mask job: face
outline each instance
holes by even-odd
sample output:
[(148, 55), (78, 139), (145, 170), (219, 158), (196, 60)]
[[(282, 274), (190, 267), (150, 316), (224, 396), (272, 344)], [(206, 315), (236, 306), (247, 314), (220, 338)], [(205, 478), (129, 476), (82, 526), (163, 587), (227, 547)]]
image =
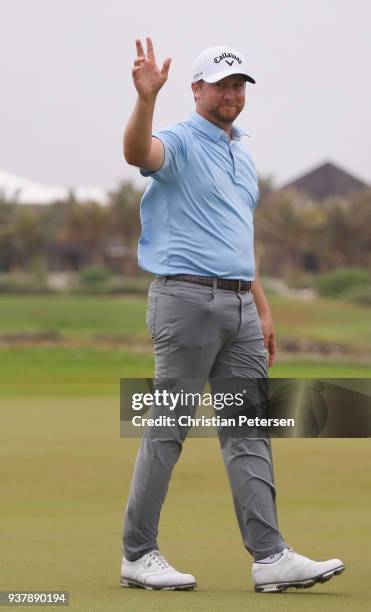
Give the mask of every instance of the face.
[(210, 84), (204, 81), (192, 84), (192, 88), (196, 102), (196, 110), (205, 118), (222, 127), (232, 124), (244, 107), (245, 103), (246, 78), (241, 75), (231, 75), (213, 84)]

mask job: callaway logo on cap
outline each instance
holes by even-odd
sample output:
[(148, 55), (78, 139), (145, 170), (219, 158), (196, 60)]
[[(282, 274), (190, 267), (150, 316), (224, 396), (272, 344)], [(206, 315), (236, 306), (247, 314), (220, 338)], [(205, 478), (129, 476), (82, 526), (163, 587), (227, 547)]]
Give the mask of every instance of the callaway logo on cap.
[(241, 74), (245, 76), (247, 81), (254, 84), (255, 80), (247, 73), (246, 61), (241, 53), (235, 49), (223, 46), (209, 47), (200, 54), (194, 63), (192, 83), (203, 80), (209, 83), (214, 83), (228, 76), (236, 74)]

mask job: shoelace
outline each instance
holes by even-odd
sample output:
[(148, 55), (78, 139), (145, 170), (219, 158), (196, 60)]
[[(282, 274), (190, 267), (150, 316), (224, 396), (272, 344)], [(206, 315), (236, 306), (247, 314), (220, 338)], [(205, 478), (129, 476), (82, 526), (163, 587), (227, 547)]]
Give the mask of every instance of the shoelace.
[(152, 551), (149, 555), (150, 560), (151, 559), (159, 565), (162, 569), (167, 569), (165, 568), (171, 567), (169, 563), (166, 559), (159, 551), (155, 550), (156, 551)]
[(286, 555), (285, 555), (287, 559), (291, 560), (294, 554), (294, 550), (292, 548), (288, 547), (286, 551)]

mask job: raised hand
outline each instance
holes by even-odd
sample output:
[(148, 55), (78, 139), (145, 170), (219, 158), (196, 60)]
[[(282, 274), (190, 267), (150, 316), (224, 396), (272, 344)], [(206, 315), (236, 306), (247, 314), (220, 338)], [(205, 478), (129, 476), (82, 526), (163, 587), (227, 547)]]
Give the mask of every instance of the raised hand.
[(146, 38), (147, 50), (146, 56), (142, 44), (140, 40), (136, 40), (137, 57), (135, 60), (132, 73), (134, 84), (140, 97), (144, 99), (154, 97), (162, 87), (167, 80), (171, 59), (166, 57), (161, 69), (157, 66), (151, 38)]

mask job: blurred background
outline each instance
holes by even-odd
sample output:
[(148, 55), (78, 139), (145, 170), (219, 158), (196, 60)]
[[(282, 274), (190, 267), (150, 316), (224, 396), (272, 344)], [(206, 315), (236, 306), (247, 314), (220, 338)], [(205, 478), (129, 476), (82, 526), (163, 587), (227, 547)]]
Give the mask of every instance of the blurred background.
[[(0, 574), (0, 588), (70, 588), (75, 594), (72, 609), (92, 610), (188, 608), (174, 593), (150, 603), (143, 594), (121, 593), (117, 586), (122, 515), (138, 440), (119, 440), (119, 377), (150, 377), (153, 373), (152, 347), (145, 328), (146, 292), (152, 277), (138, 268), (136, 246), (140, 234), (139, 201), (147, 183), (122, 158), (122, 133), (136, 98), (131, 79), (135, 37), (152, 36), (160, 64), (168, 54), (173, 60), (169, 79), (158, 100), (154, 128), (185, 119), (193, 109), (190, 81), (193, 60), (204, 47), (224, 43), (244, 52), (257, 83), (247, 90), (247, 104), (237, 123), (250, 135), (244, 140), (258, 168), (261, 197), (255, 216), (256, 252), (262, 281), (273, 313), (279, 355), (269, 375), (283, 377), (371, 377), (371, 258), (370, 87), (368, 74), (370, 4), (365, 1), (288, 0), (236, 1), (228, 5), (190, 0), (185, 6), (162, 1), (129, 6), (118, 0), (0, 0), (1, 40), (0, 195), (0, 474), (3, 481)], [(282, 525), (303, 554), (340, 556), (352, 561), (353, 572), (326, 587), (335, 595), (332, 599), (305, 598), (305, 610), (337, 607), (344, 592), (352, 597), (351, 608), (366, 610), (367, 573), (358, 552), (369, 530), (364, 466), (371, 462), (368, 440), (278, 440), (274, 443)], [(161, 541), (173, 564), (188, 564), (200, 575), (199, 609), (235, 609), (252, 597), (246, 554), (242, 549), (216, 440), (188, 440), (164, 513)], [(224, 550), (225, 565), (200, 554), (212, 545)], [(318, 536), (314, 541), (306, 514), (314, 517)], [(197, 506), (200, 523), (191, 520)]]

